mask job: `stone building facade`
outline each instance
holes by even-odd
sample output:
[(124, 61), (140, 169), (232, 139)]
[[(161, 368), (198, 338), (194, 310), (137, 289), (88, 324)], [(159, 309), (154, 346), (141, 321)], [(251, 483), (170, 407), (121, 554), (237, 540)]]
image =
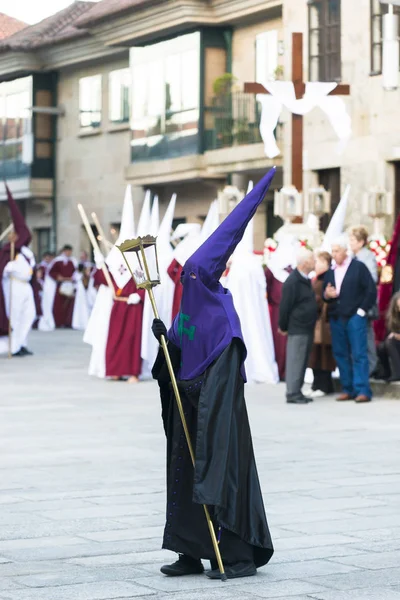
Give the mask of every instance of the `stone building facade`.
[[(295, 0), (284, 0), (283, 7), (284, 34), (285, 38), (284, 77), (291, 77), (291, 56), (289, 50), (291, 33), (298, 31), (304, 33), (304, 81), (315, 80), (319, 75), (319, 80), (332, 80), (332, 73), (339, 82), (351, 84), (350, 96), (344, 98), (352, 123), (352, 137), (341, 153), (338, 148), (338, 140), (331, 126), (321, 111), (317, 108), (305, 118), (304, 141), (304, 180), (311, 186), (321, 182), (333, 186), (333, 204), (336, 205), (347, 184), (352, 185), (347, 221), (347, 225), (364, 222), (373, 231), (373, 223), (363, 211), (364, 194), (375, 187), (385, 188), (394, 195), (394, 210), (385, 220), (384, 229), (387, 234), (391, 234), (394, 218), (400, 211), (400, 87), (394, 91), (384, 91), (381, 70), (382, 15), (387, 9), (376, 0), (362, 0), (358, 2), (346, 2), (342, 0), (306, 2)], [(332, 47), (339, 55), (333, 58), (330, 73), (323, 73), (309, 56), (316, 43), (315, 36), (327, 36), (329, 26), (332, 33)], [(290, 128), (285, 128), (284, 164), (285, 182), (290, 183), (290, 151), (291, 147)], [(311, 31), (315, 27), (321, 27), (320, 33)], [(322, 12), (329, 5), (330, 13)]]
[[(75, 206), (80, 201), (89, 212), (95, 211), (107, 232), (118, 230), (125, 184), (132, 183), (137, 218), (146, 188), (160, 197), (162, 213), (173, 191), (178, 194), (176, 221), (203, 221), (211, 202), (228, 183), (244, 191), (250, 179), (257, 181), (273, 163), (279, 167), (275, 187), (291, 182), (291, 136), (290, 115), (284, 111), (275, 134), (282, 152), (274, 161), (266, 158), (259, 132), (260, 107), (254, 95), (243, 93), (244, 82), (278, 78), (291, 79), (291, 33), (304, 33), (304, 80), (337, 81), (351, 84), (351, 94), (345, 101), (352, 118), (353, 136), (340, 154), (337, 139), (325, 116), (317, 108), (304, 119), (304, 188), (320, 183), (331, 190), (334, 210), (347, 183), (353, 185), (348, 221), (372, 223), (362, 212), (362, 195), (375, 186), (384, 187), (396, 197), (396, 209), (385, 219), (388, 232), (400, 207), (400, 126), (397, 119), (400, 103), (400, 91), (384, 92), (380, 70), (382, 8), (378, 0), (362, 0), (357, 4), (340, 0), (190, 0), (183, 4), (177, 0), (103, 0), (95, 4), (77, 1), (62, 12), (0, 42), (0, 111), (2, 90), (24, 78), (32, 78), (32, 113), (33, 158), (23, 178), (13, 177), (8, 181), (17, 198), (22, 201), (29, 224), (34, 230), (34, 250), (41, 251), (46, 244), (72, 243), (77, 250), (90, 248)], [(274, 216), (272, 191), (258, 212), (255, 227), (255, 247), (260, 249), (267, 234), (271, 235), (281, 223)], [(14, 126), (3, 113), (0, 117), (9, 132)], [(6, 219), (0, 202), (0, 224)], [(35, 107), (51, 110), (37, 113)], [(0, 185), (0, 200), (5, 198)]]

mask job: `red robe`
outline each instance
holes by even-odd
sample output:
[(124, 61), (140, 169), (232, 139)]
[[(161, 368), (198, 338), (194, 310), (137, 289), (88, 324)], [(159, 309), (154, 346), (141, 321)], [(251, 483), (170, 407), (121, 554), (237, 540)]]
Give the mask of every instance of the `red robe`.
[(400, 290), (400, 216), (398, 216), (395, 226), (391, 242), (391, 248), (387, 258), (387, 264), (382, 270), (378, 291), (379, 319), (374, 322), (375, 335), (378, 342), (383, 342), (387, 336), (386, 323), (386, 316), (393, 294)]
[(69, 298), (59, 293), (59, 290), (61, 283), (57, 281), (57, 277), (61, 276), (65, 278), (72, 278), (76, 270), (74, 262), (69, 259), (65, 263), (61, 258), (60, 260), (56, 259), (49, 270), (47, 274), (56, 281), (57, 287), (54, 298), (53, 311), (54, 319), (56, 328), (64, 327), (67, 328), (72, 328), (72, 320), (74, 305), (74, 297)]
[(33, 290), (35, 305), (37, 318), (32, 328), (37, 330), (38, 326), (39, 318), (43, 315), (41, 301), (41, 296), (43, 289), (43, 285), (44, 281), (37, 278), (37, 271), (35, 268), (31, 282)]
[(281, 381), (285, 380), (286, 358), (287, 337), (279, 333), (279, 308), (282, 296), (282, 292), (283, 284), (275, 278), (272, 272), (265, 266), (265, 273), (267, 284), (267, 291), (271, 322), (276, 360), (278, 366), (279, 376)]
[[(136, 305), (128, 305), (127, 302), (115, 300), (111, 312), (108, 337), (106, 351), (106, 377), (124, 377), (139, 376), (141, 372), (141, 349), (142, 325), (145, 290), (136, 288), (134, 281), (131, 279), (123, 290), (119, 290), (113, 279), (116, 295), (121, 298), (127, 298), (130, 294), (138, 293), (141, 298), (141, 302)], [(95, 283), (97, 286), (101, 284), (107, 285), (104, 275), (102, 271), (97, 271), (95, 275)]]
[(179, 312), (180, 308), (183, 290), (183, 287), (180, 279), (183, 268), (174, 258), (167, 271), (170, 278), (171, 278), (175, 285), (172, 313), (172, 321)]

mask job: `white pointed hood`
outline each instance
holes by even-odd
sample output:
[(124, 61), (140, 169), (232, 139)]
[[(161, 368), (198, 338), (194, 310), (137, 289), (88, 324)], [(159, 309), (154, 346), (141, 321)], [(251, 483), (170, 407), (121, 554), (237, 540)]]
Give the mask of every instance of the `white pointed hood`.
[(219, 225), (219, 211), (218, 200), (214, 200), (211, 204), (207, 215), (202, 228), (201, 233), (201, 244), (216, 230)]
[(135, 238), (136, 234), (135, 232), (134, 213), (131, 187), (129, 184), (126, 189), (122, 213), (121, 220), (121, 224), (119, 236), (114, 246), (107, 257), (106, 263), (111, 274), (118, 288), (123, 289), (130, 280), (131, 276), (126, 266), (123, 256), (117, 246), (126, 240)]
[(348, 184), (344, 193), (331, 219), (323, 240), (322, 249), (331, 252), (332, 243), (344, 233), (344, 229), (346, 216), (351, 188)]
[[(153, 289), (160, 317), (163, 321), (168, 329), (171, 325), (173, 300), (175, 287), (173, 282), (167, 274), (167, 270), (172, 261), (174, 251), (170, 242), (172, 225), (174, 216), (176, 201), (176, 194), (173, 194), (159, 229), (157, 240), (157, 249), (159, 266), (159, 270), (161, 285), (157, 286)], [(147, 294), (144, 303), (144, 308), (142, 326), (142, 337), (141, 356), (143, 360), (143, 369), (142, 373), (150, 377), (150, 372), (156, 358), (158, 350), (158, 343), (151, 331), (151, 325), (154, 317), (150, 301)]]
[(150, 235), (155, 236), (157, 236), (159, 232), (160, 225), (159, 214), (159, 199), (157, 194), (154, 199), (153, 204), (151, 211), (150, 225), (149, 230)]
[[(241, 254), (253, 254), (254, 250), (254, 216), (249, 223), (246, 229), (242, 239), (235, 251), (234, 255)], [(246, 196), (252, 191), (254, 186), (253, 181), (249, 181), (248, 187)]]
[(163, 219), (160, 226), (157, 239), (157, 246), (159, 257), (159, 261), (161, 257), (163, 257), (164, 253), (167, 253), (169, 261), (167, 267), (169, 266), (173, 252), (173, 249), (170, 243), (172, 226), (174, 217), (176, 202), (177, 195), (173, 194)]
[(150, 200), (151, 202), (151, 193), (148, 189), (146, 192), (141, 212), (138, 225), (137, 234), (138, 237), (144, 237), (150, 233), (151, 215)]

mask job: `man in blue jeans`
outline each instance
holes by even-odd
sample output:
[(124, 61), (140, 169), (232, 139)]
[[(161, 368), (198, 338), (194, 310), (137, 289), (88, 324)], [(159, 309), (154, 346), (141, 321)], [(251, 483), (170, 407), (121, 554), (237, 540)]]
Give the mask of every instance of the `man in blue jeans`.
[(336, 400), (341, 401), (354, 400), (358, 403), (369, 402), (372, 397), (372, 393), (369, 382), (368, 344), (368, 323), (367, 314), (376, 302), (376, 286), (367, 267), (360, 261), (352, 259), (348, 254), (347, 247), (347, 239), (343, 236), (332, 245), (332, 256), (336, 265), (326, 273), (324, 281), (324, 300), (329, 303), (328, 313), (330, 322), (333, 353), (339, 369), (343, 392)]

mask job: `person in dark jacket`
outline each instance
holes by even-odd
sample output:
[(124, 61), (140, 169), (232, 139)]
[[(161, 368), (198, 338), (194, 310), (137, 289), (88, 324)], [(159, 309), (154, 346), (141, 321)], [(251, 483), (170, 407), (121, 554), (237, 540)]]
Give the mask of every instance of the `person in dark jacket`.
[(376, 302), (376, 286), (368, 269), (362, 262), (349, 257), (347, 247), (347, 239), (343, 236), (332, 245), (332, 256), (336, 265), (326, 273), (324, 280), (324, 299), (329, 303), (328, 312), (331, 330), (333, 353), (339, 369), (343, 392), (336, 400), (341, 401), (354, 400), (358, 403), (371, 401), (372, 392), (369, 382), (369, 371), (367, 334), (368, 324), (367, 314)]
[(299, 253), (297, 260), (297, 267), (290, 275), (284, 284), (282, 292), (282, 298), (280, 306), (279, 329), (283, 335), (288, 335), (286, 362), (286, 382), (287, 390), (286, 395), (288, 403), (305, 404), (313, 400), (303, 395), (301, 390), (313, 343), (314, 331), (318, 313), (316, 299), (309, 276), (315, 267), (315, 260), (312, 252), (305, 249)]

